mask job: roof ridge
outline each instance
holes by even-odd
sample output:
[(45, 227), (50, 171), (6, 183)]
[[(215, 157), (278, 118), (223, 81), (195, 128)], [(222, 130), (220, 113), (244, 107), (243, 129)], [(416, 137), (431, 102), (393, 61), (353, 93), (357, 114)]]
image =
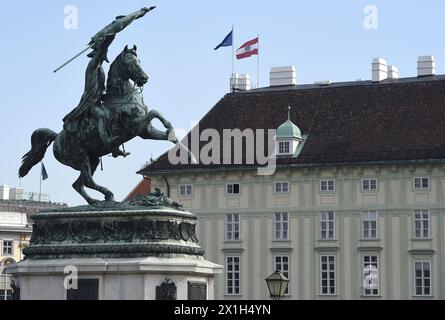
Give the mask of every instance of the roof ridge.
[(259, 88), (253, 89), (246, 91), (241, 91), (230, 93), (225, 94), (228, 95), (238, 95), (259, 93), (266, 92), (275, 92), (297, 90), (305, 90), (328, 89), (351, 87), (370, 86), (393, 85), (415, 84), (420, 83), (425, 83), (445, 81), (445, 74), (441, 75), (437, 75), (418, 77), (407, 77), (396, 79), (386, 79), (382, 81), (378, 82), (373, 82), (372, 80), (350, 81), (344, 81), (332, 82), (328, 85), (324, 84), (320, 84), (310, 83), (295, 85), (273, 86)]

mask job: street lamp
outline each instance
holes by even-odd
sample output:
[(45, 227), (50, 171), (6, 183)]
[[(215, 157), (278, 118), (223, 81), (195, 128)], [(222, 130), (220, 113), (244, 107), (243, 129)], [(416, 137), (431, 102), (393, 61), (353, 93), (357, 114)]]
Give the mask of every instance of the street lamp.
[(289, 281), (279, 270), (276, 270), (275, 272), (268, 276), (265, 280), (267, 284), (270, 295), (271, 296), (273, 300), (278, 300), (284, 296), (288, 285)]

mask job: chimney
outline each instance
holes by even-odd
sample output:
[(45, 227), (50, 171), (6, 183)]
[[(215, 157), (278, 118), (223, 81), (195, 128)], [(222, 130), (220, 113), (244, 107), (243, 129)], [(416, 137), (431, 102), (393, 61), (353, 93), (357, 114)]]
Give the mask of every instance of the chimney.
[(332, 82), (329, 80), (324, 80), (320, 81), (315, 81), (314, 83), (315, 85), (324, 86), (329, 86)]
[(234, 75), (233, 73), (230, 79), (230, 92), (245, 91), (247, 91), (251, 89), (251, 80), (249, 74), (239, 74), (235, 73)]
[(420, 56), (417, 61), (417, 67), (418, 77), (435, 75), (436, 73), (436, 61), (434, 56)]
[(21, 188), (11, 188), (9, 192), (9, 196), (10, 200), (22, 200), (23, 196), (23, 191), (25, 191)]
[(391, 64), (388, 68), (388, 78), (391, 79), (399, 79), (399, 70), (396, 66), (392, 65)]
[(295, 66), (287, 66), (285, 67), (275, 67), (271, 68), (270, 75), (270, 85), (271, 87), (276, 86), (283, 86), (296, 85), (296, 71)]
[(379, 58), (374, 58), (372, 64), (372, 81), (375, 82), (379, 82), (387, 79), (388, 77), (388, 67), (387, 62), (385, 59)]
[(6, 185), (0, 185), (0, 200), (9, 200), (10, 191), (10, 187)]

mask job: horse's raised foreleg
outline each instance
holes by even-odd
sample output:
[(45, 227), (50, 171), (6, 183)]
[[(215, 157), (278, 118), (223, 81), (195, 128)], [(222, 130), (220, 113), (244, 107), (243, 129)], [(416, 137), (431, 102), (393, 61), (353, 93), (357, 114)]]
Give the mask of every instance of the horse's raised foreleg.
[[(162, 140), (166, 140), (175, 143), (178, 141), (175, 136), (173, 131), (173, 127), (171, 123), (166, 119), (156, 110), (151, 110), (140, 120), (139, 129), (137, 135), (144, 139)], [(151, 121), (155, 118), (159, 120), (167, 130), (165, 131), (159, 130), (155, 128), (151, 125)]]
[(167, 130), (167, 132), (162, 131), (155, 128), (149, 124), (145, 127), (145, 131), (140, 132), (139, 136), (144, 139), (161, 140), (167, 140), (172, 142), (188, 154), (188, 158), (192, 164), (196, 164), (197, 162), (196, 158), (190, 150), (184, 145), (179, 141), (175, 135), (173, 130)]
[(145, 130), (141, 131), (139, 135), (142, 139), (163, 140), (169, 140), (169, 131), (162, 131), (155, 128), (149, 124), (145, 128)]
[(156, 110), (152, 109), (141, 119), (140, 124), (140, 129), (144, 130), (144, 126), (145, 127), (150, 124), (151, 121), (155, 118), (159, 120), (168, 131), (170, 131), (173, 129), (172, 125), (167, 119), (163, 117), (161, 113)]

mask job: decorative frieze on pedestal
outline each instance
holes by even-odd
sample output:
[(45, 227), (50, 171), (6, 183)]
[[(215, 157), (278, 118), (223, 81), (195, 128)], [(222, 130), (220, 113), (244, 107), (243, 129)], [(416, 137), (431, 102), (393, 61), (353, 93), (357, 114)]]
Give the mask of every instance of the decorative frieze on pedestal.
[(113, 210), (101, 211), (82, 211), (78, 212), (68, 211), (43, 212), (33, 217), (35, 224), (29, 247), (24, 250), (24, 254), (29, 258), (38, 259), (52, 259), (72, 257), (86, 257), (92, 255), (96, 257), (136, 257), (181, 254), (202, 256), (204, 252), (199, 246), (195, 231), (196, 225), (196, 217), (188, 212), (165, 208), (163, 209), (147, 209), (120, 211)]

